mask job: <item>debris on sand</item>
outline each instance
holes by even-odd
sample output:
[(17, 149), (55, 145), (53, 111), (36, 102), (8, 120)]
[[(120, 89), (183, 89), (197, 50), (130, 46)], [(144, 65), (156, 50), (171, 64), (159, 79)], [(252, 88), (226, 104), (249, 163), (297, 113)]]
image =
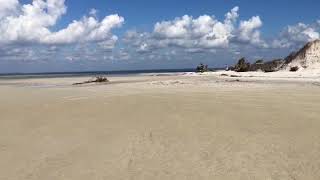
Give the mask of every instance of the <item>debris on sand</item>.
[(102, 76), (98, 76), (94, 78), (94, 79), (78, 83), (74, 83), (73, 85), (80, 85), (92, 83), (102, 83), (109, 82), (109, 81), (106, 77)]
[(290, 67), (290, 72), (295, 72), (299, 70), (299, 67), (297, 66), (292, 66), (294, 67)]
[(197, 73), (201, 73), (208, 72), (209, 71), (208, 66), (209, 65), (205, 65), (201, 63), (197, 66), (196, 71)]
[(230, 76), (227, 74), (222, 74), (219, 76)]
[(316, 86), (320, 86), (320, 82), (316, 82), (312, 83), (312, 84)]
[(236, 75), (230, 75), (230, 77), (240, 77), (242, 76)]

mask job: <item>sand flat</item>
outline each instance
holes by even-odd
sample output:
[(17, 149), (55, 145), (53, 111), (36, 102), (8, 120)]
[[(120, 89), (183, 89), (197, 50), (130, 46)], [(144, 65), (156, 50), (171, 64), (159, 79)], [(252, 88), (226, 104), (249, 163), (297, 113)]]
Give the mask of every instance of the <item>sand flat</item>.
[(286, 83), (275, 81), (259, 81), (241, 78), (239, 83), (231, 78), (222, 78), (207, 76), (178, 76), (156, 77), (144, 76), (111, 78), (113, 84), (73, 87), (71, 83), (86, 78), (70, 78), (15, 80), (0, 81), (0, 143), (0, 180), (45, 180), (132, 179), (157, 179), (161, 180), (172, 179), (290, 179), (320, 179), (320, 87), (311, 83)]

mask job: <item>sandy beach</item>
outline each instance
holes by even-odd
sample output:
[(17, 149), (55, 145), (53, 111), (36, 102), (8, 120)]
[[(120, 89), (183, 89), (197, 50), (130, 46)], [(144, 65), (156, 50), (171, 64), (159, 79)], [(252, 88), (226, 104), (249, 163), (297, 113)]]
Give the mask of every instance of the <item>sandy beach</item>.
[(0, 79), (0, 180), (152, 180), (209, 180), (216, 179), (245, 180), (252, 179), (275, 180), (281, 179), (296, 180), (320, 180), (320, 76), (316, 73), (309, 73), (309, 76), (304, 77), (298, 73), (250, 73), (218, 72), (200, 75), (191, 73), (166, 75), (145, 75), (125, 77), (109, 77), (110, 83), (72, 86), (72, 83), (81, 82), (89, 77), (21, 79)]

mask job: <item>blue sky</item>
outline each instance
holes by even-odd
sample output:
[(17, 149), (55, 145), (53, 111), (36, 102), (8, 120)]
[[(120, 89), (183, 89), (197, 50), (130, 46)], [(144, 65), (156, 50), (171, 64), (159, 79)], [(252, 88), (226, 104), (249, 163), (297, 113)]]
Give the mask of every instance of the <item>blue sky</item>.
[(160, 1), (140, 0), (131, 1), (127, 0), (76, 0), (19, 0), (0, 0), (0, 73), (19, 72), (74, 71), (109, 70), (174, 68), (187, 68), (192, 67), (201, 62), (217, 67), (233, 63), (239, 58), (244, 56), (253, 61), (260, 58), (269, 59), (282, 57), (302, 46), (305, 43), (319, 38), (320, 28), (320, 14), (318, 9), (320, 1), (312, 0), (301, 1), (295, 0), (270, 1), (230, 0), (205, 0), (201, 1), (189, 0), (164, 0)]
[(229, 10), (236, 6), (240, 6), (240, 15), (245, 19), (249, 18), (254, 15), (258, 15), (262, 18), (264, 25), (263, 31), (272, 35), (279, 32), (285, 26), (302, 22), (307, 23), (311, 23), (316, 20), (320, 19), (320, 15), (319, 11), (320, 1), (314, 0), (299, 1), (297, 0), (271, 0), (267, 1), (237, 0), (204, 0), (200, 1), (192, 0), (164, 0), (160, 1), (140, 0), (131, 1), (127, 0), (117, 1), (119, 0), (108, 0), (104, 1), (96, 0), (89, 0), (69, 1), (65, 1), (70, 11), (59, 23), (60, 27), (67, 25), (70, 21), (80, 18), (92, 8), (98, 9), (101, 16), (113, 13), (118, 13), (126, 18), (126, 22), (124, 28), (119, 32), (123, 32), (127, 29), (134, 28), (144, 28), (149, 30), (153, 28), (153, 24), (159, 21), (172, 19), (186, 14), (194, 16), (199, 16), (204, 14), (213, 15), (219, 18), (223, 18), (224, 14)]

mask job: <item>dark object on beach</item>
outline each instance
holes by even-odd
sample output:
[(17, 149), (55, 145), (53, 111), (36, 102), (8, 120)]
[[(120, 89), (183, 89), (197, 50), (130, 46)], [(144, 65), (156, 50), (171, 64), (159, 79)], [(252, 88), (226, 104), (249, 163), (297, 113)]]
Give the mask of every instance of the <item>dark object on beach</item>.
[(234, 75), (229, 76), (232, 77), (240, 77), (242, 76)]
[(95, 83), (96, 82), (109, 82), (109, 81), (106, 77), (100, 76), (96, 77)]
[(320, 86), (320, 83), (316, 82), (313, 82), (315, 83), (311, 83), (316, 86)]
[(276, 59), (271, 61), (265, 62), (261, 59), (257, 60), (255, 63), (251, 64), (244, 59), (246, 58), (241, 58), (238, 62), (231, 70), (238, 72), (257, 71), (259, 70), (265, 72), (273, 72), (278, 71), (280, 67), (284, 64), (285, 60), (281, 59)]
[(291, 67), (290, 70), (291, 72), (295, 72), (299, 70), (299, 67), (297, 66), (293, 66), (295, 67)]
[(228, 74), (222, 74), (219, 76), (228, 76)]
[(250, 63), (248, 62), (246, 62), (245, 58), (241, 58), (238, 62), (231, 70), (238, 72), (245, 72), (249, 71), (250, 67)]
[(95, 76), (95, 79), (82, 82), (78, 83), (74, 83), (73, 85), (79, 85), (93, 83), (100, 83), (109, 82), (109, 80), (105, 77), (101, 76), (97, 76), (96, 78)]
[(264, 63), (263, 59), (260, 59), (256, 61), (255, 64), (264, 64)]
[(209, 71), (208, 70), (208, 65), (205, 65), (201, 63), (197, 66), (196, 71), (196, 72), (201, 73)]
[(273, 72), (278, 71), (280, 67), (284, 64), (285, 61), (282, 59), (276, 59), (271, 61), (265, 62), (262, 61), (264, 60), (259, 60), (255, 63), (250, 66), (249, 71), (256, 71), (260, 70), (264, 72)]
[(242, 82), (238, 79), (234, 79), (236, 80), (228, 80), (224, 82)]

